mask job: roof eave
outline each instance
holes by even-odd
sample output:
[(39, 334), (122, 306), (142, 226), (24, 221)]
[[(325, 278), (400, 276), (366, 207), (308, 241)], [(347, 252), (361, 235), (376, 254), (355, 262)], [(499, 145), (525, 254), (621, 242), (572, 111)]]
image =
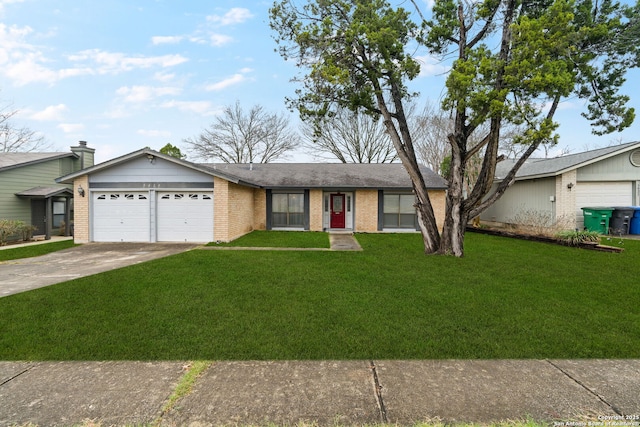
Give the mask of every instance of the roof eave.
[(70, 152), (66, 153), (60, 153), (57, 155), (40, 159), (30, 161), (7, 166), (3, 167), (0, 167), (0, 172), (17, 168), (34, 165), (41, 163), (47, 162), (48, 161), (57, 160), (68, 157), (72, 157), (79, 158), (79, 156), (75, 153)]

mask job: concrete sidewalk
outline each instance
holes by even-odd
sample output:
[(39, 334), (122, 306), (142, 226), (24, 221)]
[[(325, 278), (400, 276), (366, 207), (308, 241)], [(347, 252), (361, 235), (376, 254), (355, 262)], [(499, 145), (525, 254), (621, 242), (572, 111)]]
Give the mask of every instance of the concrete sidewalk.
[(176, 402), (170, 410), (163, 412), (163, 408), (188, 368), (188, 362), (0, 362), (0, 426), (25, 425), (29, 423), (40, 426), (69, 426), (90, 421), (105, 426), (141, 425), (186, 426), (250, 425), (314, 423), (321, 426), (376, 424), (410, 425), (424, 421), (451, 423), (475, 422), (484, 423), (532, 419), (566, 426), (575, 421), (587, 426), (638, 426), (640, 413), (640, 360), (445, 360), (437, 361), (280, 361), (214, 362), (196, 381), (190, 393)]

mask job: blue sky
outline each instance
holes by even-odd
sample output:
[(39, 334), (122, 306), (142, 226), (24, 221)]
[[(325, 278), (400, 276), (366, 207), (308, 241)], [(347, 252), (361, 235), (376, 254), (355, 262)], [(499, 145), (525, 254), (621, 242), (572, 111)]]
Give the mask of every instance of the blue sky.
[[(221, 109), (238, 101), (247, 110), (258, 103), (271, 112), (287, 113), (283, 98), (293, 95), (296, 86), (289, 81), (296, 73), (295, 66), (286, 63), (276, 52), (266, 14), (273, 1), (222, 0), (218, 1), (132, 0), (112, 0), (101, 2), (77, 0), (0, 0), (0, 105), (11, 103), (19, 112), (14, 123), (41, 132), (56, 150), (65, 150), (84, 139), (96, 150), (96, 161), (101, 162), (147, 146), (157, 150), (169, 142), (184, 149), (183, 139), (195, 136), (212, 122)], [(607, 145), (612, 141), (626, 142), (640, 140), (640, 117), (633, 127), (623, 133), (599, 137), (591, 135), (588, 123), (579, 116), (584, 106), (577, 100), (569, 100), (563, 104), (556, 118), (562, 122), (560, 147), (568, 147), (572, 152)], [(429, 58), (426, 52), (415, 52), (423, 66), (422, 75), (411, 84), (422, 94), (420, 102), (439, 100), (444, 86), (444, 66)], [(640, 73), (633, 71), (625, 88), (640, 116), (640, 100), (637, 83)], [(290, 161), (313, 161), (301, 151), (290, 156)]]

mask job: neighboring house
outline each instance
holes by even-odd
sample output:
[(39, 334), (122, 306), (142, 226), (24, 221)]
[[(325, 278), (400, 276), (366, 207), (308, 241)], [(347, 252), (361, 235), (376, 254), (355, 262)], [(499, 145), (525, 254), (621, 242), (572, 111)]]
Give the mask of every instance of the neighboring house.
[[(556, 220), (566, 221), (567, 225), (579, 229), (584, 228), (582, 207), (609, 207), (640, 205), (640, 142), (635, 142), (549, 159), (529, 159), (517, 173), (515, 182), (496, 203), (480, 216), (483, 221), (503, 223), (514, 223), (517, 216), (534, 212), (538, 212)], [(499, 163), (496, 172), (496, 182), (500, 182), (513, 165), (514, 161), (506, 160)]]
[[(194, 164), (146, 148), (57, 179), (61, 183), (72, 184), (76, 192), (74, 229), (76, 242), (159, 242), (164, 241), (187, 242), (230, 241), (253, 230), (348, 230), (356, 232), (416, 231), (416, 218), (411, 180), (401, 164)], [(446, 182), (433, 172), (425, 168), (424, 174), (439, 225), (443, 224)]]
[(56, 183), (56, 178), (93, 165), (95, 149), (87, 147), (87, 143), (81, 140), (78, 146), (72, 146), (70, 152), (43, 153), (0, 153), (0, 219), (18, 220), (36, 227), (33, 235), (45, 235), (47, 239), (64, 225), (64, 235), (70, 235), (73, 205), (72, 204), (73, 195), (72, 186)]

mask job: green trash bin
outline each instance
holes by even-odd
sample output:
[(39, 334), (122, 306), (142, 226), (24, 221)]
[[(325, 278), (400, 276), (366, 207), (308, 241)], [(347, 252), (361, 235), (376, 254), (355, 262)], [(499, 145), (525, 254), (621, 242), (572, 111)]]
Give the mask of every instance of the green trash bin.
[(609, 229), (609, 223), (613, 210), (611, 207), (583, 207), (584, 224), (585, 229), (591, 231), (595, 231), (601, 234), (607, 234)]

